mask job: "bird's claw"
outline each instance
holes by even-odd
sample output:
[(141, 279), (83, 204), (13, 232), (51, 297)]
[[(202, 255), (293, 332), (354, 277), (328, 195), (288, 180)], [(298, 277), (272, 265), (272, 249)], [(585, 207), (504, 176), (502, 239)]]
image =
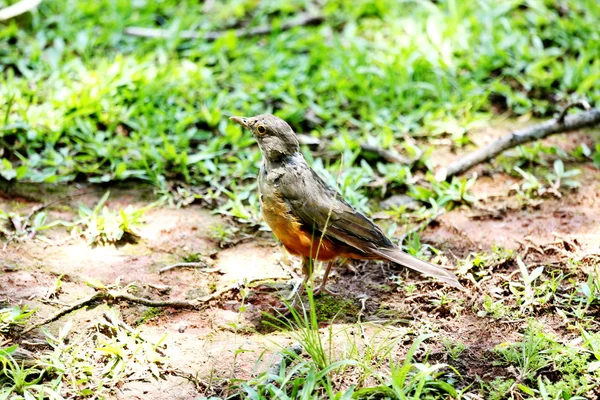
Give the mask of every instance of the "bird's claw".
[(313, 296), (317, 296), (322, 294), (324, 293), (328, 294), (332, 296), (338, 296), (341, 294), (338, 292), (332, 291), (332, 290), (327, 288), (327, 286), (323, 285), (320, 286), (320, 287), (313, 292)]

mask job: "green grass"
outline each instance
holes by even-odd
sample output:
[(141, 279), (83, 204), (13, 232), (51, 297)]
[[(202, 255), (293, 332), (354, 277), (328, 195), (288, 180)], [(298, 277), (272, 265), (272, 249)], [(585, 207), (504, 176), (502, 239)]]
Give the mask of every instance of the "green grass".
[(544, 332), (542, 328), (531, 322), (523, 334), (523, 339), (518, 343), (497, 347), (496, 351), (503, 363), (512, 366), (516, 371), (515, 377), (509, 388), (504, 388), (505, 392), (515, 396), (518, 391), (521, 396), (531, 396), (530, 398), (554, 399), (558, 398), (569, 399), (583, 399), (598, 382), (599, 377), (585, 345), (590, 346), (594, 339), (589, 340), (586, 332), (582, 329), (582, 338), (587, 340), (584, 346), (566, 345), (556, 341), (552, 336)]
[(27, 305), (20, 307), (21, 306), (6, 307), (0, 308), (0, 339), (3, 343), (5, 339), (4, 335), (8, 335), (9, 332), (16, 327), (24, 325), (27, 321), (31, 315), (35, 314), (35, 310), (29, 310)]
[[(114, 308), (104, 313), (104, 320), (99, 320), (89, 329), (77, 334), (71, 332), (72, 325), (70, 320), (54, 335), (43, 329), (47, 343), (52, 350), (34, 353), (25, 353), (29, 358), (17, 357), (19, 346), (15, 344), (8, 346), (0, 345), (0, 399), (18, 400), (23, 399), (42, 399), (61, 400), (67, 398), (107, 398), (116, 385), (121, 385), (125, 379), (135, 373), (158, 379), (165, 374), (169, 359), (165, 355), (164, 336), (156, 343), (149, 342), (141, 337), (139, 333), (123, 323), (118, 312)], [(25, 323), (31, 314), (25, 309), (13, 308), (9, 313), (20, 318), (9, 318), (4, 310), (0, 310), (0, 326)]]
[(82, 204), (79, 205), (79, 219), (73, 222), (73, 228), (72, 232), (79, 234), (85, 238), (89, 244), (96, 244), (117, 243), (121, 241), (131, 240), (136, 241), (139, 237), (138, 229), (142, 224), (142, 220), (144, 213), (156, 204), (151, 204), (145, 207), (138, 209), (128, 206), (115, 212), (104, 205), (111, 194), (108, 190), (92, 209)]
[[(143, 224), (144, 213), (161, 202), (155, 202), (141, 208), (135, 208), (130, 205), (116, 210), (107, 208), (105, 204), (111, 194), (108, 190), (93, 208), (80, 204), (78, 210), (78, 218), (68, 221), (55, 219), (50, 221), (43, 207), (39, 209), (34, 208), (26, 214), (22, 215), (15, 212), (6, 212), (0, 208), (0, 237), (5, 237), (9, 241), (36, 237), (41, 238), (41, 232), (60, 225), (71, 229), (71, 235), (84, 237), (89, 245), (115, 244), (129, 241), (134, 242), (140, 238), (138, 230)], [(57, 202), (47, 203), (51, 205)], [(8, 246), (7, 242), (4, 248)]]
[[(383, 1), (326, 1), (319, 10), (308, 1), (217, 1), (206, 14), (198, 3), (166, 1), (150, 4), (125, 1), (43, 1), (31, 19), (10, 20), (0, 30), (0, 144), (5, 147), (0, 172), (5, 179), (54, 182), (82, 181), (101, 182), (138, 178), (168, 192), (165, 181), (176, 180), (207, 188), (204, 198), (214, 197), (221, 212), (249, 222), (257, 222), (253, 180), (260, 156), (249, 133), (227, 122), (226, 115), (275, 112), (298, 130), (330, 140), (331, 156), (316, 168), (334, 170), (343, 155), (345, 168), (341, 189), (353, 204), (368, 211), (366, 195), (379, 192), (365, 185), (382, 174), (391, 190), (410, 187), (412, 196), (427, 202), (470, 201), (461, 194), (462, 182), (456, 189), (409, 185), (411, 171), (406, 167), (371, 167), (357, 158), (361, 141), (387, 147), (402, 141), (405, 134), (420, 137), (449, 136), (456, 146), (467, 144), (469, 131), (499, 112), (521, 115), (549, 116), (572, 98), (586, 97), (593, 103), (600, 97), (600, 89), (595, 83), (600, 75), (597, 21), (600, 7), (594, 0), (578, 0), (557, 8), (552, 1), (480, 1), (400, 2), (392, 6)], [(229, 34), (214, 42), (178, 40), (178, 29), (213, 30), (241, 23), (253, 26), (282, 21), (301, 11), (322, 12), (327, 21), (319, 27), (304, 27), (259, 38), (238, 39)], [(125, 36), (122, 29), (131, 26), (163, 27), (174, 33), (168, 40), (141, 39)], [(417, 164), (430, 167), (426, 141), (405, 145), (408, 155), (424, 154)]]
[[(420, 362), (415, 355), (424, 341), (429, 339), (434, 335), (421, 335), (411, 340), (411, 344), (401, 358), (396, 354), (403, 336), (389, 332), (383, 327), (373, 334), (365, 334), (365, 324), (360, 321), (346, 329), (336, 332), (331, 324), (328, 329), (320, 329), (319, 324), (320, 309), (319, 304), (313, 297), (312, 290), (308, 288), (308, 303), (300, 311), (290, 307), (290, 317), (280, 316), (272, 327), (285, 326), (308, 357), (304, 358), (290, 349), (283, 349), (284, 360), (278, 371), (268, 371), (251, 380), (242, 382), (239, 386), (234, 382), (235, 395), (245, 399), (317, 399), (321, 398), (342, 399), (433, 399), (448, 395), (453, 397), (457, 397), (457, 390), (447, 381), (455, 370), (446, 364), (431, 364), (426, 361)], [(346, 353), (340, 352), (335, 343), (341, 336), (345, 341)], [(340, 386), (346, 376), (351, 376), (351, 384), (345, 383)], [(356, 330), (362, 333), (358, 339), (350, 330)], [(366, 379), (372, 379), (375, 384), (365, 385)]]

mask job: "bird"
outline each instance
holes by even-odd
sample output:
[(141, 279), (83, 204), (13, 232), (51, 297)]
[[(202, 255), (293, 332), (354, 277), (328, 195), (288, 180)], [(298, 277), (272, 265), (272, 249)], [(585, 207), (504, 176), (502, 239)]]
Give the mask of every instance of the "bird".
[(325, 286), (334, 261), (338, 257), (357, 260), (387, 260), (437, 279), (453, 287), (462, 288), (456, 276), (445, 269), (407, 254), (390, 240), (378, 225), (350, 205), (309, 166), (301, 152), (297, 135), (287, 122), (273, 115), (265, 114), (252, 117), (231, 116), (230, 120), (251, 131), (262, 153), (262, 161), (258, 177), (258, 189), (262, 215), (264, 220), (289, 253), (302, 257), (303, 288), (311, 277), (315, 260), (328, 262), (319, 288), (313, 291), (313, 296), (323, 292), (335, 294)]

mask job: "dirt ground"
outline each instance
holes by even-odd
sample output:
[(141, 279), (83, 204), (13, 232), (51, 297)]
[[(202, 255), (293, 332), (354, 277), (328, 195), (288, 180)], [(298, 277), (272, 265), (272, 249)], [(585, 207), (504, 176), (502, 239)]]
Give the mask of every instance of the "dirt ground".
[[(162, 206), (147, 211), (138, 242), (115, 246), (88, 246), (81, 237), (71, 237), (65, 228), (57, 227), (42, 233), (47, 240), (30, 239), (12, 241), (0, 256), (0, 301), (12, 304), (26, 304), (38, 309), (35, 320), (46, 317), (63, 306), (94, 292), (85, 282), (92, 277), (108, 285), (119, 281), (122, 286), (135, 283), (139, 290), (137, 295), (157, 299), (189, 299), (208, 294), (233, 283), (260, 280), (259, 285), (248, 288), (244, 311), (240, 312), (240, 292), (234, 290), (215, 300), (203, 311), (164, 309), (145, 319), (149, 307), (120, 303), (118, 307), (125, 322), (137, 327), (147, 339), (156, 340), (165, 334), (171, 365), (194, 374), (205, 382), (227, 378), (249, 378), (264, 371), (273, 353), (294, 341), (290, 333), (267, 328), (262, 313), (279, 302), (273, 287), (286, 287), (285, 282), (299, 272), (299, 260), (285, 254), (268, 231), (244, 238), (224, 249), (210, 236), (210, 227), (216, 224), (229, 226), (232, 222), (195, 205), (182, 208)], [(528, 263), (551, 262), (554, 254), (546, 249), (552, 246), (574, 254), (598, 253), (600, 240), (600, 173), (590, 164), (579, 164), (581, 189), (563, 193), (562, 198), (548, 197), (538, 204), (520, 205), (511, 189), (516, 180), (487, 166), (476, 169), (482, 175), (472, 189), (480, 201), (476, 207), (458, 207), (444, 215), (424, 231), (421, 240), (443, 250), (445, 263), (452, 265), (472, 252), (490, 252), (495, 245), (514, 250)], [(485, 379), (504, 372), (489, 366), (486, 356), (496, 345), (516, 339), (524, 321), (495, 324), (477, 314), (484, 294), (490, 292), (517, 267), (514, 263), (497, 266), (496, 275), (475, 285), (464, 279), (466, 292), (455, 291), (388, 264), (365, 262), (340, 265), (331, 275), (332, 288), (349, 301), (349, 311), (332, 322), (334, 331), (341, 331), (359, 315), (362, 321), (376, 321), (403, 332), (436, 331), (466, 346), (466, 350), (454, 366), (472, 381), (476, 375)], [(149, 382), (128, 382), (115, 394), (116, 398), (129, 399), (156, 398), (189, 399), (198, 396), (198, 389), (187, 379), (169, 374), (164, 380)], [(55, 197), (50, 191), (11, 187), (0, 192), (0, 209), (23, 213)], [(120, 185), (112, 188), (107, 207), (146, 206), (152, 197), (151, 189)], [(79, 202), (93, 206), (103, 194), (101, 190), (54, 205), (48, 209), (49, 219), (73, 220)], [(50, 331), (57, 331), (69, 318), (80, 328), (95, 320), (107, 305), (75, 311), (50, 325)], [(212, 272), (203, 272), (201, 268), (179, 268), (159, 274), (160, 268), (175, 262), (197, 257), (207, 261)], [(550, 313), (539, 316), (541, 321), (567, 339), (569, 334), (562, 320)], [(566, 148), (587, 138), (584, 133), (548, 139), (545, 143), (557, 143)], [(64, 284), (57, 299), (49, 302), (45, 295), (60, 275)], [(408, 297), (397, 281), (398, 276), (417, 285), (416, 291)], [(449, 306), (437, 306), (432, 301), (446, 293), (456, 301)], [(483, 132), (475, 141), (481, 143), (494, 137), (499, 132)], [(60, 195), (78, 192), (83, 188), (74, 186), (59, 189)], [(343, 352), (344, 336), (335, 339)], [(440, 349), (430, 348), (434, 360)], [(448, 153), (443, 158), (448, 160), (458, 155)], [(576, 248), (568, 249), (568, 243), (575, 243)]]

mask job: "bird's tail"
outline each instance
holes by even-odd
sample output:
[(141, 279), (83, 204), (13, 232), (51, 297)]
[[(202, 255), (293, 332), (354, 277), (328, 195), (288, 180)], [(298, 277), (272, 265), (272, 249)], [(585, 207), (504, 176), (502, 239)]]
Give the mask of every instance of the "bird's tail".
[(399, 248), (390, 248), (388, 249), (377, 249), (375, 252), (382, 257), (386, 259), (421, 273), (437, 279), (457, 288), (463, 288), (454, 274), (440, 267), (425, 261), (423, 261), (404, 252)]

